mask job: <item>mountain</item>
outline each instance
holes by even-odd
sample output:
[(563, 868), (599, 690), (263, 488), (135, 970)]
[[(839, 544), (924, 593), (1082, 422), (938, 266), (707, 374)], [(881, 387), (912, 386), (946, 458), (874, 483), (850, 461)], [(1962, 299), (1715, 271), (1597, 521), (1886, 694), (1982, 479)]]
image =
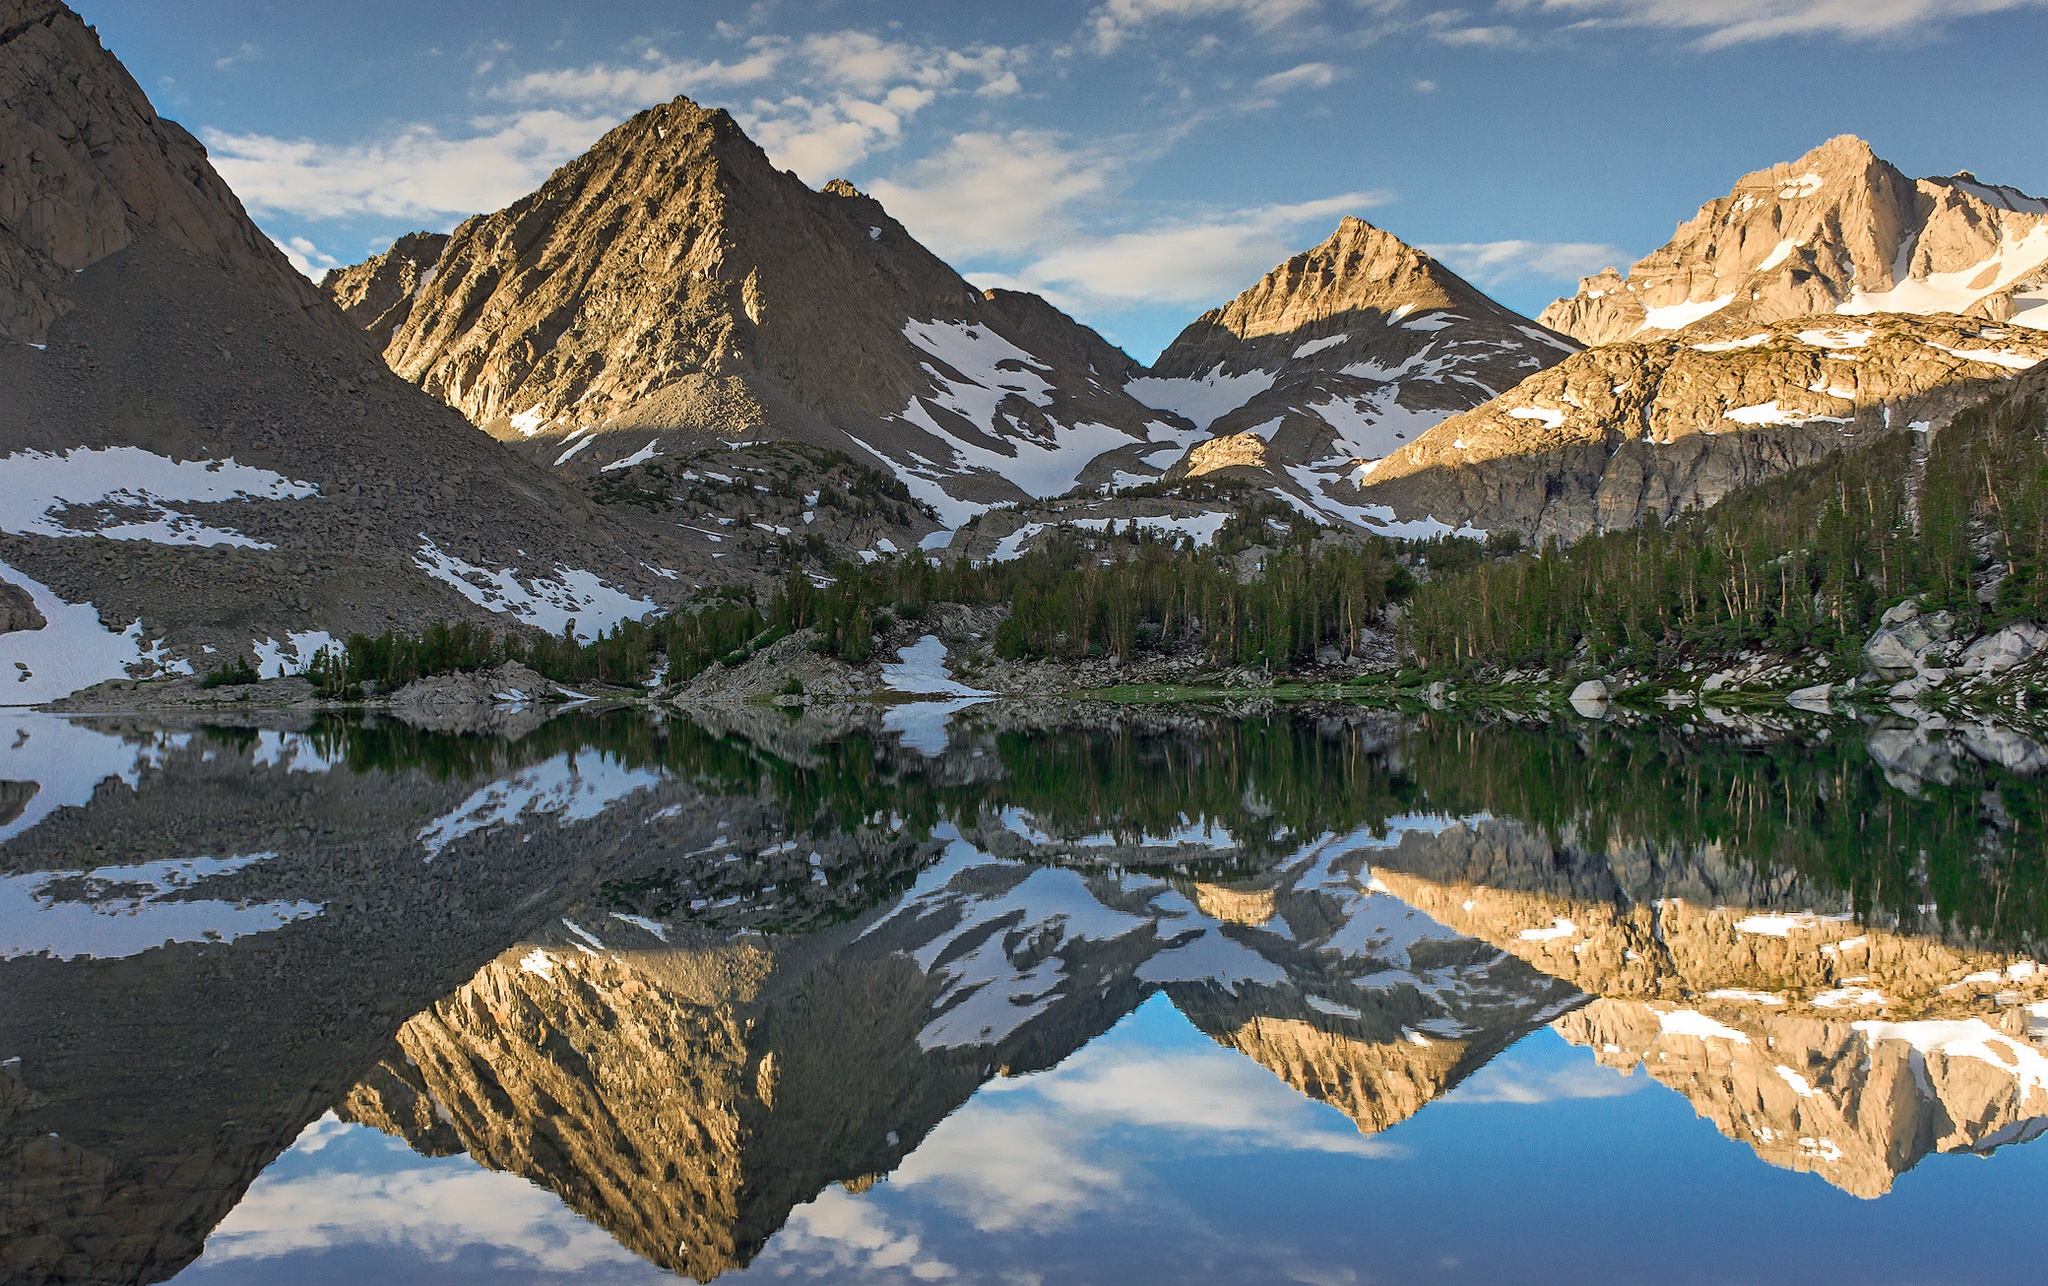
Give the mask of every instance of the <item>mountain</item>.
[(1362, 220), (1347, 217), (1326, 241), (1277, 267), (1228, 304), (1205, 314), (1182, 332), (1146, 376), (1125, 386), (1148, 404), (1183, 415), (1210, 435), (1169, 470), (1169, 477), (1241, 477), (1283, 491), (1325, 515), (1375, 524), (1380, 515), (1363, 513), (1340, 495), (1357, 461), (1387, 456), (1457, 412), (1478, 406), (1578, 350), (1578, 345), (1499, 305), (1429, 256)]
[(1577, 296), (1559, 301), (1541, 313), (1542, 323), (1591, 345), (1682, 330), (1708, 317), (1731, 324), (1760, 325), (1817, 314), (1952, 313), (2048, 328), (2048, 202), (1960, 173), (1950, 178), (1909, 179), (1859, 139), (1842, 135), (1789, 163), (1748, 175), (1677, 230), (1672, 240), (1622, 275), (1613, 269), (1583, 281)]
[(297, 273), (254, 225), (187, 131), (157, 116), (141, 89), (73, 11), (51, 0), (0, 0), (0, 389), (0, 597), (13, 605), (0, 640), (0, 701), (42, 701), (103, 680), (211, 668), (231, 655), (258, 656), (268, 672), (304, 661), (325, 638), (455, 618), (591, 631), (675, 599), (695, 556), (599, 509), (575, 489), (474, 432), (460, 417), (392, 375), (342, 314)]
[(388, 251), (352, 267), (330, 270), (321, 280), (320, 289), (332, 298), (349, 320), (369, 333), (380, 349), (409, 316), (413, 300), (431, 280), (450, 238), (445, 234), (418, 232), (401, 237)]
[(382, 339), (390, 367), (534, 461), (571, 473), (643, 480), (647, 490), (672, 482), (645, 466), (702, 447), (786, 439), (832, 449), (891, 472), (951, 528), (993, 503), (1056, 495), (1081, 484), (1156, 477), (1162, 448), (1180, 446), (1195, 435), (1122, 391), (1141, 370), (1130, 358), (1035, 296), (976, 289), (923, 247), (875, 201), (841, 180), (815, 191), (774, 165), (727, 114), (680, 99), (635, 115), (512, 207), (465, 221), (431, 260), (418, 239), (327, 280), (337, 300), (361, 299), (356, 320)]
[(1357, 471), (1356, 502), (1381, 505), (1399, 516), (1571, 541), (1587, 532), (1635, 526), (1653, 510), (1666, 516), (1711, 505), (1731, 492), (1891, 432), (1937, 432), (1956, 415), (2048, 357), (2048, 333), (1954, 317), (1879, 315), (1860, 318), (1814, 317), (1767, 324), (1710, 318), (1679, 336), (1631, 338), (1584, 351)]

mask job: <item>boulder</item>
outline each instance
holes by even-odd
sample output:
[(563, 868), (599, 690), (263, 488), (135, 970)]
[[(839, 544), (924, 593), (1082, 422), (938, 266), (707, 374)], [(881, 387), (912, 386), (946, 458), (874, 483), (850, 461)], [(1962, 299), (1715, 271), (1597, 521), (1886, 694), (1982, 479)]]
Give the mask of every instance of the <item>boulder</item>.
[(1909, 599), (1896, 605), (1884, 613), (1881, 619), (1882, 627), (1891, 627), (1916, 618), (1920, 614), (1917, 600)]
[(1866, 643), (1864, 653), (1871, 667), (1883, 678), (1894, 680), (1909, 678), (1917, 672), (1919, 655), (1934, 643), (1933, 639), (1917, 620), (1878, 630)]
[(1830, 701), (1833, 691), (1833, 684), (1820, 684), (1796, 690), (1787, 695), (1788, 703), (1797, 708), (1813, 712), (1827, 712), (1830, 708)]
[(2006, 627), (1971, 644), (1964, 652), (1960, 668), (1967, 672), (1981, 674), (2003, 673), (2035, 657), (2048, 642), (2048, 630), (2029, 622), (2021, 622)]

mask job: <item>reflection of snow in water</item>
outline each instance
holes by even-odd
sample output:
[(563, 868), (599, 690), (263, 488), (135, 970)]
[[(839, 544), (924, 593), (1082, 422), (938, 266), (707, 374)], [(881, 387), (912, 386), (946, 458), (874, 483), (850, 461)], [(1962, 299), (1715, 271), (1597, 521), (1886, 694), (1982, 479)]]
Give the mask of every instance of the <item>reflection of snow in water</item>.
[(170, 942), (232, 941), (322, 913), (323, 905), (304, 901), (248, 903), (185, 897), (208, 882), (275, 856), (274, 852), (224, 858), (188, 858), (82, 871), (43, 871), (0, 877), (0, 960), (45, 954), (60, 959), (129, 957)]
[(903, 745), (928, 757), (936, 757), (946, 750), (949, 739), (949, 729), (953, 716), (960, 711), (980, 703), (978, 697), (939, 702), (915, 702), (892, 706), (884, 713), (883, 730), (900, 734)]
[[(1438, 1012), (1419, 1019), (1426, 1031), (1453, 1036), (1462, 1028), (1449, 1011), (1473, 1000), (1515, 1003), (1488, 974), (1508, 957), (1497, 951), (1452, 952), (1444, 965), (1424, 969), (1410, 964), (1409, 950), (1426, 939), (1456, 946), (1469, 941), (1373, 886), (1360, 851), (1391, 845), (1409, 831), (1439, 830), (1454, 823), (1443, 818), (1401, 818), (1384, 838), (1365, 830), (1303, 844), (1269, 897), (1310, 897), (1318, 907), (1304, 941), (1282, 915), (1269, 914), (1259, 926), (1220, 920), (1163, 879), (1143, 874), (1096, 875), (996, 858), (943, 829), (947, 852), (868, 933), (906, 934), (922, 944), (909, 952), (920, 968), (943, 983), (933, 1005), (936, 1015), (919, 1035), (925, 1048), (1000, 1043), (1071, 992), (1071, 947), (1084, 941), (1105, 942), (1146, 930), (1152, 943), (1133, 968), (1135, 980), (1152, 985), (1210, 985), (1235, 994), (1245, 985), (1296, 989), (1297, 975), (1286, 962), (1307, 953), (1324, 961), (1314, 973), (1339, 994), (1302, 997), (1310, 1009), (1362, 1018), (1362, 1011), (1345, 1001), (1405, 986)], [(1004, 827), (1029, 839), (1042, 836), (1017, 809), (998, 815)]]
[(606, 754), (589, 752), (579, 757), (567, 751), (541, 764), (532, 766), (474, 792), (455, 810), (424, 827), (417, 837), (432, 859), (457, 839), (492, 827), (517, 823), (530, 814), (556, 817), (559, 825), (590, 820), (635, 792), (658, 785), (662, 776), (651, 769), (629, 768)]
[(89, 723), (25, 710), (0, 711), (0, 782), (19, 782), (28, 790), (21, 814), (0, 823), (0, 844), (32, 828), (61, 807), (85, 807), (102, 784), (112, 779), (136, 787), (143, 769), (155, 763), (163, 750), (181, 748), (190, 742), (190, 734), (159, 734), (134, 738), (99, 731)]
[(946, 663), (947, 646), (937, 636), (926, 635), (916, 643), (900, 648), (899, 661), (882, 666), (883, 683), (891, 689), (907, 694), (949, 696), (988, 696), (993, 694), (969, 686), (955, 679)]
[(928, 635), (900, 650), (898, 661), (882, 666), (883, 683), (891, 689), (906, 694), (954, 698), (942, 701), (922, 701), (893, 706), (884, 714), (883, 729), (900, 734), (903, 745), (932, 758), (944, 753), (948, 739), (947, 731), (953, 715), (991, 694), (956, 681), (946, 663), (946, 645), (936, 636)]

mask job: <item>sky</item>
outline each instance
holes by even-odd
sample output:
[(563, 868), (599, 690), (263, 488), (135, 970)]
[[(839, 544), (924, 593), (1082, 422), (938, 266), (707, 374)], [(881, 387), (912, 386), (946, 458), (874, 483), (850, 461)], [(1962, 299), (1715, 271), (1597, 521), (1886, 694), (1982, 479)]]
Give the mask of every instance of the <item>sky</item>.
[(1739, 177), (1851, 132), (1913, 176), (1958, 172), (2048, 194), (2048, 132), (2038, 128), (2039, 55), (2048, 48), (2048, 0), (1474, 0), (1458, 6), (1407, 0), (1036, 0), (1026, 3), (823, 0), (712, 4), (651, 0), (71, 0), (167, 115), (197, 134), (258, 222), (311, 274), (380, 252), (407, 230), (442, 229), (511, 203), (634, 111), (681, 94), (730, 111), (777, 162), (814, 185), (849, 177), (975, 284), (1036, 290), (1147, 362), (1187, 323), (1356, 215), (1425, 248), (1504, 303), (1533, 314), (1585, 275), (1644, 256)]

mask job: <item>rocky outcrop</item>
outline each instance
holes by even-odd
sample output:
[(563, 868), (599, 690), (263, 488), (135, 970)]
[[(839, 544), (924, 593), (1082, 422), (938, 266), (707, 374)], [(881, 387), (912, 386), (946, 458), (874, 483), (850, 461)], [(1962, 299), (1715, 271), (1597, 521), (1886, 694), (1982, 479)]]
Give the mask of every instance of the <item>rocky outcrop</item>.
[(1413, 443), (1356, 471), (1355, 502), (1386, 505), (1399, 515), (1570, 540), (1588, 532), (1632, 527), (1653, 510), (1667, 516), (1711, 505), (1731, 492), (1887, 433), (1937, 431), (1962, 410), (2006, 389), (2013, 377), (2048, 358), (2048, 333), (1950, 318), (1874, 316), (1859, 319), (1805, 318), (1752, 327), (1721, 325), (1685, 336), (1621, 341), (1578, 354), (1473, 411), (1451, 418)]
[(419, 291), (430, 283), (450, 239), (446, 234), (415, 232), (400, 238), (387, 252), (351, 267), (331, 270), (323, 276), (319, 287), (337, 304), (349, 321), (366, 331), (380, 349), (389, 342), (393, 333), (406, 322)]
[[(1042, 300), (1005, 291), (980, 292), (922, 247), (878, 203), (842, 181), (817, 192), (775, 167), (729, 116), (680, 99), (634, 116), (520, 202), (462, 224), (405, 301), (383, 351), (393, 369), (537, 461), (575, 473), (603, 473), (715, 443), (797, 440), (884, 462), (920, 497), (958, 521), (992, 501), (1052, 495), (1119, 470), (1153, 478), (1158, 445), (1184, 439), (1120, 389), (1137, 364)], [(330, 291), (364, 291), (369, 280), (403, 281), (389, 263), (409, 257), (396, 246), (389, 255), (330, 278)]]
[(1999, 322), (2019, 317), (2034, 325), (2048, 324), (2048, 202), (1961, 173), (1951, 178), (1909, 179), (1855, 137), (1833, 138), (1800, 159), (1743, 177), (1729, 195), (1709, 203), (1663, 247), (1633, 266), (1625, 277), (1614, 268), (1582, 282), (1577, 296), (1556, 302), (1541, 315), (1542, 323), (1593, 345), (1690, 329), (1701, 321), (1756, 326), (1819, 313), (1957, 313)]
[(1387, 456), (1449, 416), (1482, 403), (1575, 351), (1578, 345), (1497, 304), (1426, 254), (1362, 220), (1346, 218), (1328, 240), (1281, 265), (1227, 305), (1202, 315), (1167, 348), (1147, 377), (1128, 387), (1153, 405), (1186, 414), (1212, 436), (1174, 464), (1169, 478), (1236, 477), (1287, 492), (1341, 520), (1372, 520), (1332, 494), (1359, 461)]
[(0, 539), (0, 579), (21, 588), (44, 626), (0, 633), (9, 700), (44, 701), (98, 681), (217, 666), (232, 656), (265, 657), (267, 673), (303, 664), (323, 633), (337, 638), (455, 618), (560, 631), (571, 614), (586, 631), (681, 597), (685, 570), (723, 578), (708, 541), (673, 528), (643, 531), (478, 434), (457, 415), (392, 375), (342, 314), (295, 271), (247, 217), (189, 134), (157, 116), (142, 91), (74, 13), (58, 4), (6, 0), (0, 17), (0, 335), (0, 369), (0, 485), (14, 502)]

